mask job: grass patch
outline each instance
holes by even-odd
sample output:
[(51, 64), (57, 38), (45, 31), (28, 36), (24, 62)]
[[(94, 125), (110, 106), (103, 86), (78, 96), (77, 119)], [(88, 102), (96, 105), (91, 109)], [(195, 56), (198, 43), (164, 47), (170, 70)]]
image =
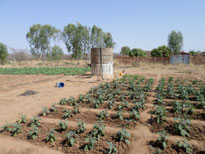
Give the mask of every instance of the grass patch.
[(72, 75), (83, 74), (91, 70), (90, 68), (86, 67), (61, 67), (57, 68), (43, 67), (35, 67), (31, 68), (0, 68), (0, 74), (18, 75), (36, 75), (40, 74), (49, 75), (57, 75), (61, 74), (68, 75)]

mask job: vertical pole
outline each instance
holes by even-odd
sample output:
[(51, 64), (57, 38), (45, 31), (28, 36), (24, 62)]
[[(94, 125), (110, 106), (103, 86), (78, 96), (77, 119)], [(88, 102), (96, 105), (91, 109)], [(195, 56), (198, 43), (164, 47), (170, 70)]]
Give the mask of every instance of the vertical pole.
[(103, 73), (102, 60), (102, 51), (100, 47), (100, 68), (101, 74), (101, 78), (104, 79), (103, 77)]

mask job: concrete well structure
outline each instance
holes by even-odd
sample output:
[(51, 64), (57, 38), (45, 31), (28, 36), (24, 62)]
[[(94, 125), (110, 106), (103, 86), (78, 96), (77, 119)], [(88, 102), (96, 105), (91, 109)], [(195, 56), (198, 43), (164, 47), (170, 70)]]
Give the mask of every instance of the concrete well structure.
[(113, 78), (113, 49), (111, 48), (92, 48), (91, 51), (91, 63), (92, 71), (92, 75), (101, 76), (103, 78)]

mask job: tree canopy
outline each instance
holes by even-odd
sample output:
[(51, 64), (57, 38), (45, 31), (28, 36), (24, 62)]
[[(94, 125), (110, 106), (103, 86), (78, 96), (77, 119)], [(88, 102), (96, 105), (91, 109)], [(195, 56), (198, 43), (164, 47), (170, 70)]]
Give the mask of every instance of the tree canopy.
[(159, 46), (159, 47), (152, 50), (151, 52), (151, 56), (156, 57), (169, 57), (171, 55), (171, 51), (169, 47), (168, 49), (168, 47), (164, 45), (165, 46)]
[(126, 55), (129, 56), (130, 50), (131, 49), (127, 46), (124, 46), (122, 47), (121, 48), (120, 54), (122, 55)]
[(26, 36), (27, 39), (29, 43), (31, 50), (30, 49), (31, 54), (35, 56), (39, 56), (45, 58), (45, 56), (49, 53), (50, 49), (50, 43), (51, 39), (55, 39), (58, 36), (59, 30), (58, 31), (55, 27), (51, 27), (53, 26), (46, 24), (48, 25), (35, 24), (31, 27), (30, 27), (29, 31)]
[(174, 55), (179, 54), (180, 50), (181, 51), (183, 47), (183, 36), (181, 32), (172, 31), (168, 36), (168, 46), (171, 50)]
[(56, 45), (54, 45), (51, 50), (50, 57), (51, 60), (59, 60), (63, 57), (64, 53), (62, 48)]
[(6, 62), (8, 55), (7, 46), (0, 42), (0, 63), (3, 64)]
[(146, 55), (145, 51), (139, 48), (134, 48), (129, 52), (129, 56), (134, 57), (145, 57)]

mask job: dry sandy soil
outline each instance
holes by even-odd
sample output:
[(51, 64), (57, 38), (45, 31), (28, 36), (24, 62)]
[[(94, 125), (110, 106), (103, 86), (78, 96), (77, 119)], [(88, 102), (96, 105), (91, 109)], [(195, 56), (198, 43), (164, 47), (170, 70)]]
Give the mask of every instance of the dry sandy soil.
[[(6, 122), (11, 123), (16, 121), (21, 114), (25, 114), (29, 118), (33, 116), (38, 114), (41, 110), (43, 106), (50, 107), (53, 103), (58, 102), (63, 97), (67, 98), (71, 96), (77, 97), (79, 94), (83, 94), (87, 92), (90, 88), (97, 85), (102, 82), (97, 81), (95, 77), (85, 76), (65, 76), (61, 75), (57, 76), (47, 76), (41, 75), (35, 76), (27, 76), (23, 75), (19, 76), (7, 75), (0, 75), (0, 126)], [(159, 66), (161, 67), (153, 66), (143, 66), (136, 68), (127, 68), (119, 67), (115, 69), (115, 77), (118, 78), (119, 76), (118, 74), (124, 70), (125, 70), (125, 74), (136, 74), (150, 78), (154, 78), (155, 80), (154, 86), (156, 86), (158, 82), (161, 77), (167, 77), (171, 76), (183, 78), (196, 79), (200, 79), (205, 80), (205, 70), (203, 65), (203, 67), (167, 66)], [(9, 153), (26, 154), (31, 153), (35, 154), (40, 153), (48, 153), (52, 154), (59, 153), (61, 152), (42, 147), (36, 146), (27, 142), (14, 139), (10, 137), (5, 137), (0, 135), (0, 154)], [(133, 147), (129, 153), (148, 153), (148, 150), (145, 148), (146, 144), (146, 137), (153, 138), (156, 136), (151, 134), (147, 127), (141, 125), (135, 130), (135, 135), (138, 139), (138, 141), (131, 143), (131, 147)], [(34, 95), (26, 96), (22, 96), (20, 95), (28, 90), (38, 91), (38, 93)], [(56, 88), (55, 85), (58, 82), (65, 82), (65, 88)], [(146, 121), (149, 117), (146, 110), (142, 115), (142, 120)]]

